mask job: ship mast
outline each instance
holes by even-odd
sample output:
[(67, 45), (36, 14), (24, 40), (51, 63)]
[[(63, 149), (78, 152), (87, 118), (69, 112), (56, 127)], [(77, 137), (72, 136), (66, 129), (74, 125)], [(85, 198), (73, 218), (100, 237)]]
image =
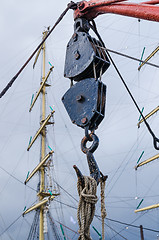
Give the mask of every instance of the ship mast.
[[(46, 163), (53, 153), (52, 149), (47, 155), (46, 152), (46, 125), (54, 124), (54, 122), (49, 121), (53, 115), (54, 114), (54, 110), (52, 110), (50, 114), (46, 117), (46, 86), (51, 86), (46, 83), (49, 76), (53, 69), (53, 66), (52, 66), (46, 76), (45, 71), (45, 64), (46, 50), (45, 41), (42, 46), (39, 50), (35, 59), (35, 61), (33, 67), (34, 67), (36, 63), (40, 53), (42, 51), (43, 56), (42, 57), (43, 60), (42, 79), (39, 90), (33, 100), (29, 110), (31, 112), (32, 109), (36, 101), (40, 94), (41, 94), (42, 98), (41, 99), (41, 112), (40, 127), (33, 138), (32, 141), (31, 140), (27, 149), (29, 151), (31, 147), (40, 134), (41, 136), (41, 147), (40, 145), (41, 152), (40, 161), (39, 163), (34, 169), (27, 177), (25, 184), (33, 177), (36, 172), (39, 172), (39, 176), (40, 186), (39, 191), (37, 195), (39, 199), (39, 202), (33, 206), (27, 209), (23, 214), (24, 215), (30, 212), (30, 211), (39, 209), (40, 213), (39, 222), (39, 240), (44, 240), (44, 231), (45, 225), (44, 227), (45, 215), (45, 207), (49, 202), (49, 201), (53, 200), (56, 195), (58, 195), (59, 194), (54, 194), (48, 189), (46, 189), (45, 176), (45, 172), (46, 172), (45, 168), (47, 167)], [(49, 28), (48, 30), (43, 32), (43, 39), (46, 37), (49, 32)]]
[[(44, 240), (44, 230), (43, 232), (44, 226), (44, 208), (45, 207), (41, 206), (40, 211), (40, 217), (39, 234), (39, 238), (40, 240)], [(44, 157), (45, 157), (46, 139), (46, 128), (44, 127), (41, 133), (41, 162)], [(41, 124), (45, 121), (46, 109), (46, 100), (45, 96), (46, 92), (46, 88), (44, 84), (42, 91), (42, 113)], [(40, 170), (40, 189), (40, 193), (44, 192), (45, 190), (45, 173), (44, 166), (42, 166)], [(43, 72), (42, 81), (46, 80), (45, 79), (45, 59), (46, 49), (45, 42), (44, 42), (42, 47), (43, 53)], [(39, 200), (40, 202), (43, 198), (40, 194), (39, 196)], [(43, 35), (44, 36), (48, 33), (44, 32)]]

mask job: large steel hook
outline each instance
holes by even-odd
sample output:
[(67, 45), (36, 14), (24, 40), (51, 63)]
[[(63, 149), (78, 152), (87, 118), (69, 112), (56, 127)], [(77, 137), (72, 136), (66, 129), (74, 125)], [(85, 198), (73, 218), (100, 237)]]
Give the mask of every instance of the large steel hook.
[[(89, 133), (89, 138), (85, 136), (82, 140), (81, 143), (81, 149), (87, 156), (87, 160), (89, 168), (90, 174), (90, 176), (96, 180), (97, 184), (99, 184), (100, 178), (100, 171), (96, 161), (93, 155), (93, 153), (97, 148), (99, 144), (99, 140), (97, 136), (93, 133), (91, 133), (90, 135)], [(78, 178), (82, 186), (84, 186), (84, 180), (83, 176), (81, 172), (75, 164), (74, 166), (73, 166), (76, 172)], [(87, 148), (86, 145), (88, 141), (92, 141), (92, 145), (91, 146)]]

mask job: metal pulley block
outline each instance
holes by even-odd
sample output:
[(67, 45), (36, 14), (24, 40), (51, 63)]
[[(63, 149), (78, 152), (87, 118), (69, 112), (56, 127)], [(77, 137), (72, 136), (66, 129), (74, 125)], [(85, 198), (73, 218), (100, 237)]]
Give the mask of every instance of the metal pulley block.
[(63, 103), (70, 118), (73, 123), (83, 128), (87, 128), (86, 127), (90, 130), (96, 129), (103, 119), (105, 114), (106, 89), (106, 85), (104, 84), (100, 81), (93, 78), (88, 78), (83, 81), (78, 82), (74, 85), (66, 92), (62, 98)]
[(69, 42), (67, 46), (65, 62), (64, 76), (71, 79), (75, 81), (79, 81), (86, 78), (97, 78), (101, 75), (106, 71), (110, 64), (109, 60), (107, 56), (104, 48), (102, 48), (102, 44), (97, 40), (96, 39), (91, 37), (88, 33), (88, 27), (84, 32), (84, 26), (86, 26), (86, 23), (83, 27), (81, 23), (82, 22), (76, 22), (76, 30)]

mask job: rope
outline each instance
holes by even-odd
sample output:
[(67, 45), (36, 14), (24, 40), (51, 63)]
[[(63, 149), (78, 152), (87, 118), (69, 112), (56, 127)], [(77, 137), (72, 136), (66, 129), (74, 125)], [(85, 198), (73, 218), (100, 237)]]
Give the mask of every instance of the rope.
[(0, 93), (0, 98), (2, 98), (2, 97), (8, 90), (12, 85), (20, 74), (30, 61), (46, 40), (50, 35), (55, 28), (60, 22), (68, 11), (70, 9), (76, 10), (75, 9), (77, 8), (77, 4), (71, 1), (67, 6), (67, 7), (60, 16), (57, 20), (56, 22), (48, 33), (44, 38), (42, 41), (37, 47), (28, 59), (23, 65), (13, 78), (11, 79), (7, 85)]
[(95, 213), (95, 205), (98, 199), (96, 195), (97, 189), (97, 183), (94, 178), (88, 176), (84, 176), (84, 181), (85, 185), (84, 189), (80, 184), (79, 179), (77, 183), (77, 188), (79, 196), (80, 196), (77, 212), (77, 218), (79, 226), (79, 230), (78, 230), (80, 235), (78, 239), (79, 240), (91, 240), (90, 233), (90, 225), (94, 217)]
[(101, 211), (102, 225), (102, 240), (106, 239), (105, 238), (104, 223), (104, 219), (105, 219), (107, 215), (105, 205), (105, 184), (106, 180), (102, 180), (102, 178), (100, 182), (101, 192)]
[(116, 65), (109, 53), (100, 35), (97, 30), (96, 25), (93, 19), (92, 22), (93, 25), (89, 24), (90, 27), (94, 32), (97, 36), (99, 40), (102, 44), (105, 49), (106, 52), (117, 73), (119, 76), (127, 91), (130, 96), (138, 111), (142, 117), (145, 124), (147, 128), (153, 139), (153, 144), (155, 149), (158, 150), (159, 150), (159, 146), (156, 144), (159, 143), (159, 138), (156, 137), (150, 126), (146, 120), (136, 101), (128, 87), (125, 81)]

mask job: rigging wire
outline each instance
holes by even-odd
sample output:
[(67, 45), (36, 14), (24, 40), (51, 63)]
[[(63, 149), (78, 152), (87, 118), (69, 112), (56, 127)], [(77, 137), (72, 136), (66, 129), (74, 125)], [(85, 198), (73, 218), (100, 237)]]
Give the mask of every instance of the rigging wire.
[[(159, 65), (154, 64), (152, 63), (146, 62), (138, 58), (134, 57), (128, 55), (114, 50), (110, 49), (107, 48), (107, 51), (121, 56), (128, 58), (132, 60), (133, 60), (143, 63), (147, 64), (154, 67), (159, 68)], [(127, 34), (130, 33), (132, 34), (132, 30), (130, 29), (129, 28), (129, 32), (126, 32)], [(107, 29), (111, 28), (110, 27), (109, 25), (105, 27), (104, 30)], [(105, 49), (105, 48), (101, 46), (101, 49)], [(124, 37), (124, 43), (126, 39)], [(100, 47), (98, 46), (96, 45), (96, 47)], [(122, 45), (124, 45), (123, 43)], [(121, 47), (121, 44), (120, 45)]]
[(53, 233), (54, 233), (54, 237), (58, 240), (61, 240), (61, 235), (60, 237), (58, 230), (57, 232), (57, 227), (51, 215), (50, 211), (49, 210), (47, 214), (48, 216), (50, 221), (50, 225), (51, 225)]
[(77, 210), (77, 207), (73, 206), (70, 205), (62, 202), (58, 200), (54, 199), (54, 201), (55, 201), (69, 207), (73, 209)]
[[(138, 220), (140, 218), (144, 215), (146, 214), (146, 212), (142, 214), (132, 221), (131, 224)], [(121, 229), (119, 233), (121, 233), (121, 232), (126, 230), (124, 227), (122, 230)], [(113, 237), (114, 238), (116, 235)]]
[(145, 198), (146, 196), (152, 188), (152, 187), (156, 181), (159, 177), (159, 173), (155, 178), (151, 184), (142, 198), (146, 199)]
[[(5, 222), (1, 214), (0, 214), (0, 217), (1, 217), (4, 227), (6, 228), (6, 225)], [(12, 240), (14, 239), (10, 235), (9, 233), (7, 233), (9, 238)], [(2, 227), (2, 226), (1, 226)], [(2, 228), (3, 229), (3, 228)]]
[[(107, 195), (111, 192), (115, 185), (115, 184), (121, 176), (124, 171), (126, 167), (128, 162), (131, 160), (135, 153), (133, 151), (130, 157), (128, 158), (129, 153), (134, 149), (132, 148), (135, 148), (136, 143), (134, 143), (131, 148), (129, 152), (128, 152), (123, 160), (113, 175), (111, 181), (109, 181), (108, 185), (109, 187), (109, 185), (112, 181), (114, 178), (116, 174), (119, 170), (123, 164), (126, 159), (128, 159), (128, 160), (125, 164), (124, 169), (123, 167), (122, 171), (115, 181), (112, 185), (112, 186)], [(142, 136), (143, 134), (142, 138), (144, 138), (145, 134), (144, 130), (142, 133), (143, 133)]]
[[(1, 169), (10, 176), (20, 183), (24, 185), (25, 185), (24, 182), (20, 180), (16, 177), (10, 173), (2, 167), (0, 165), (0, 169)], [(37, 192), (38, 191), (28, 185), (26, 185), (28, 188), (32, 189), (32, 190)]]
[(104, 43), (100, 35), (97, 30), (96, 25), (94, 20), (92, 20), (92, 23), (93, 25), (90, 24), (91, 29), (94, 31), (98, 38), (101, 42), (102, 44), (105, 48), (105, 50), (108, 56), (116, 71), (125, 87), (128, 93), (136, 107), (138, 111), (142, 117), (147, 128), (149, 132), (153, 138), (154, 149), (159, 150), (159, 146), (158, 148), (157, 143), (159, 143), (159, 139), (156, 137), (154, 133), (150, 127), (150, 126), (146, 120), (136, 101), (127, 85), (119, 70), (116, 65), (114, 61), (107, 50), (107, 48), (106, 48)]
[[(19, 162), (22, 158), (21, 157), (17, 164), (15, 168), (13, 169), (12, 173), (7, 172), (7, 170), (6, 170), (0, 166), (0, 168), (4, 171), (11, 177), (18, 181), (18, 179), (13, 175), (13, 171), (14, 173), (16, 169), (19, 163)], [(10, 179), (11, 178), (8, 178), (5, 184), (1, 190), (0, 193), (1, 195), (2, 193), (5, 189), (7, 184), (9, 183)], [(23, 157), (24, 152), (22, 155)], [(20, 180), (19, 179), (19, 181), (20, 181)], [(22, 184), (22, 181), (21, 182)]]
[[(17, 234), (16, 238), (17, 240), (19, 236), (22, 229), (22, 226), (24, 222), (24, 220), (23, 218), (20, 225), (19, 223), (19, 230)], [(17, 230), (18, 230), (18, 229), (17, 228)]]
[(73, 139), (71, 134), (70, 133), (68, 128), (66, 124), (62, 113), (58, 105), (56, 100), (53, 95), (52, 93), (52, 96), (56, 105), (61, 116), (61, 118), (63, 122), (68, 135), (72, 144), (74, 150), (78, 159), (80, 162), (80, 163), (84, 169), (83, 161), (81, 161), (81, 158), (77, 150), (77, 147), (76, 147)]
[[(128, 240), (128, 239), (122, 236), (122, 235), (112, 228), (105, 223), (104, 224), (106, 225), (112, 230), (124, 239)], [(68, 204), (67, 204), (60, 202), (63, 204), (67, 206), (77, 210), (77, 208), (73, 206), (71, 206)], [(97, 218), (98, 218), (96, 215), (94, 216)], [(53, 201), (57, 201), (59, 200), (55, 200)]]
[[(145, 214), (145, 213), (142, 215), (141, 215), (137, 218), (131, 223), (127, 223), (120, 221), (108, 218), (107, 216), (106, 218), (107, 220), (118, 223), (124, 225), (136, 228), (139, 228), (139, 226), (131, 224), (134, 222), (139, 219), (139, 218)], [(22, 215), (21, 215), (13, 221), (0, 235), (0, 237), (12, 226), (17, 222)], [(73, 206), (70, 205), (62, 202), (55, 199), (54, 200), (54, 201), (58, 202), (64, 205), (73, 209), (77, 210), (77, 207)], [(149, 228), (143, 227), (143, 229), (149, 231), (156, 232), (158, 233), (159, 231)], [(96, 218), (101, 221), (100, 217), (101, 218), (99, 215), (95, 215)], [(27, 222), (26, 218), (25, 221), (29, 224), (31, 223)], [(125, 230), (125, 228), (122, 230), (121, 231)], [(72, 198), (74, 198), (73, 195)], [(57, 220), (56, 222), (58, 222)]]
[[(131, 35), (131, 37), (134, 36), (138, 36), (138, 33), (134, 33), (125, 31), (120, 29), (121, 30), (117, 29), (110, 27), (112, 28), (107, 27), (112, 31), (123, 33), (125, 33)], [(147, 35), (145, 35), (141, 34), (142, 39), (143, 38), (152, 39), (156, 40), (156, 43), (158, 43), (158, 37), (152, 36), (151, 34)]]
[(21, 217), (23, 216), (21, 215), (15, 219), (2, 233), (0, 233), (0, 237), (6, 232), (7, 232), (9, 228), (15, 224), (20, 218)]
[[(124, 239), (127, 240), (129, 240), (123, 236), (113, 228), (108, 225), (109, 224), (104, 223), (104, 225), (105, 225), (111, 229), (112, 231), (116, 233), (116, 235), (118, 235)], [(112, 239), (112, 238), (111, 237), (111, 239)]]
[(38, 209), (35, 214), (34, 217), (30, 230), (27, 240), (35, 239), (34, 238), (34, 237), (36, 234), (38, 238), (39, 235), (37, 231), (39, 218), (40, 212), (40, 210)]
[[(139, 59), (135, 57), (133, 57), (123, 53), (110, 49), (107, 48), (107, 51), (121, 56), (128, 58), (132, 60), (147, 64), (148, 65), (152, 66), (156, 68), (159, 68), (159, 65), (154, 64), (149, 62), (145, 62), (144, 60)], [(102, 49), (106, 49), (104, 47), (100, 47)], [(98, 47), (100, 46), (95, 45)]]
[(55, 179), (52, 180), (64, 191), (64, 192), (77, 202), (79, 201), (75, 198), (67, 191), (59, 184), (55, 181)]
[[(124, 162), (128, 157), (129, 154), (134, 147), (135, 147), (136, 143), (134, 143), (129, 152), (128, 152), (123, 160), (113, 175), (111, 181), (112, 181), (118, 171), (121, 167)], [(121, 176), (125, 169), (127, 165), (127, 162), (124, 168), (120, 174), (115, 181), (115, 183), (114, 182), (111, 188), (107, 194), (108, 196), (109, 194), (115, 185), (115, 184), (118, 180)], [(129, 158), (129, 162), (130, 160), (134, 154), (134, 152), (133, 152), (131, 157)], [(108, 184), (109, 186), (109, 183)]]
[[(136, 228), (140, 228), (140, 226), (135, 225), (123, 222), (117, 220), (111, 219), (107, 217), (106, 218), (107, 220), (118, 223), (124, 225)], [(150, 231), (154, 232), (159, 233), (159, 230), (151, 229), (152, 228), (143, 227), (144, 230)], [(100, 218), (102, 217), (95, 215)]]
[(75, 231), (72, 229), (68, 227), (62, 223), (56, 220), (53, 221), (55, 221), (63, 226), (74, 233), (76, 234), (74, 235), (79, 234), (77, 231)]
[[(63, 219), (63, 222), (65, 222), (63, 210), (63, 206), (61, 204), (60, 206), (60, 211), (62, 212), (58, 212), (56, 208), (54, 209), (56, 209), (56, 213), (58, 217), (58, 219), (60, 219), (59, 214), (61, 214), (61, 218)], [(56, 145), (55, 138), (55, 134), (54, 130), (55, 132), (54, 125), (53, 123), (52, 127), (54, 139), (55, 144), (53, 144), (55, 148), (55, 153), (56, 151)], [(52, 182), (55, 186), (55, 182), (53, 180), (53, 176), (57, 177), (55, 175), (55, 170), (51, 177), (52, 178)], [(59, 192), (60, 194), (60, 190), (58, 185), (56, 183), (56, 188), (57, 186)], [(54, 116), (53, 114), (52, 121), (53, 122), (55, 122)], [(53, 159), (52, 162), (53, 164)], [(61, 197), (60, 195), (59, 197)], [(54, 168), (53, 169), (54, 171)]]
[(57, 20), (56, 22), (46, 36), (41, 42), (31, 55), (28, 59), (23, 65), (13, 78), (12, 78), (5, 88), (4, 88), (0, 94), (0, 98), (2, 98), (2, 97), (8, 90), (12, 85), (20, 74), (24, 69), (33, 57), (39, 49), (47, 39), (55, 28), (60, 22), (63, 18), (69, 9), (74, 9), (72, 10), (76, 9), (77, 5), (77, 4), (71, 1), (67, 6), (67, 7), (60, 16)]
[[(65, 204), (65, 205), (70, 207), (68, 204)], [(76, 209), (77, 208), (73, 207), (72, 208)], [(136, 221), (136, 220), (137, 219), (133, 220)], [(64, 204), (63, 202), (62, 204)], [(74, 198), (74, 197), (73, 196), (73, 198)], [(77, 201), (77, 200), (76, 199), (76, 201)], [(125, 230), (125, 229), (124, 228), (124, 230)], [(155, 231), (155, 230), (154, 229), (154, 231)]]
[[(131, 224), (133, 223), (128, 223), (117, 220), (116, 220), (106, 217), (107, 220), (118, 223), (124, 225), (136, 228), (140, 228), (139, 226), (135, 225)], [(73, 209), (77, 210), (77, 207), (73, 206), (70, 205), (59, 201), (55, 199), (54, 200), (54, 201), (59, 202), (64, 205)], [(156, 230), (151, 228), (143, 227), (144, 230), (150, 231), (154, 232), (159, 233), (159, 230)], [(100, 216), (96, 214), (95, 213), (95, 217), (99, 220), (101, 221), (101, 216)], [(144, 212), (144, 214), (140, 216), (136, 219), (132, 222), (135, 222), (139, 218), (145, 214)]]

